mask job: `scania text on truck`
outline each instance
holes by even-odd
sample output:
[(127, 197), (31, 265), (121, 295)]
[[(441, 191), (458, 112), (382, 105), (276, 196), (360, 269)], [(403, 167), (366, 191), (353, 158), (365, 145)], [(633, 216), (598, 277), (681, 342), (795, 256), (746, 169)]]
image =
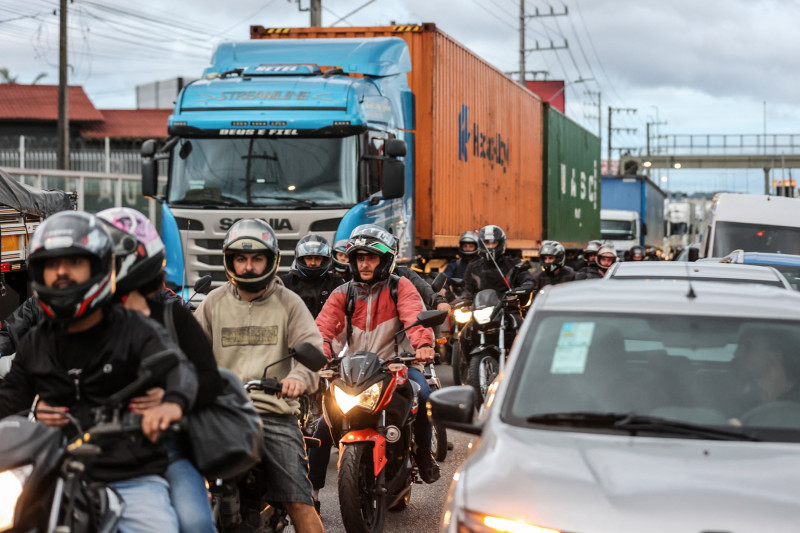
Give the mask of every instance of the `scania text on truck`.
[[(429, 23), (420, 25), (356, 28), (251, 28), (251, 41), (219, 44), (202, 78), (187, 85), (180, 94), (168, 123), (169, 139), (160, 146), (149, 140), (143, 146), (143, 194), (162, 199), (162, 235), (168, 250), (167, 280), (176, 287), (190, 286), (200, 277), (209, 273), (217, 284), (225, 280), (220, 249), (224, 234), (235, 220), (248, 217), (264, 218), (277, 230), (283, 270), (292, 263), (296, 241), (311, 230), (331, 240), (345, 238), (358, 223), (377, 223), (390, 229), (400, 240), (399, 261), (408, 261), (417, 255), (446, 257), (455, 252), (461, 232), (491, 223), (506, 229), (509, 248), (534, 249), (543, 238), (553, 238), (580, 246), (599, 235), (599, 140)], [(157, 196), (157, 167), (160, 159), (168, 159), (166, 194)]]

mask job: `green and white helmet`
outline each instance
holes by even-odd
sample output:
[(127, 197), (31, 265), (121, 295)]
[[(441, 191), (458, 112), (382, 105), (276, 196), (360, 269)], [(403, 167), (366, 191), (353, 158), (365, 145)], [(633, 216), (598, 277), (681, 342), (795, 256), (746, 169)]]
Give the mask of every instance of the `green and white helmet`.
[(396, 253), (396, 240), (394, 236), (382, 227), (372, 224), (365, 224), (356, 227), (351, 233), (346, 250), (352, 275), (356, 281), (363, 281), (358, 270), (355, 256), (360, 252), (378, 255), (381, 260), (373, 275), (372, 281), (381, 281), (387, 279), (394, 269)]

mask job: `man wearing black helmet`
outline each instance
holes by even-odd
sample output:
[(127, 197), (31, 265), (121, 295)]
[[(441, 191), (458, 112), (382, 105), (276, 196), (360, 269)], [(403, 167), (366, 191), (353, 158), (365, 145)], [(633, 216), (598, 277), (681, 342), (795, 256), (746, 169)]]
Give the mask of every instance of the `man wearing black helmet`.
[(141, 359), (168, 349), (178, 354), (179, 364), (158, 383), (165, 391), (162, 403), (143, 413), (142, 430), (149, 441), (128, 436), (108, 437), (113, 440), (96, 459), (87, 459), (87, 473), (91, 479), (108, 483), (121, 494), (126, 503), (119, 529), (126, 532), (178, 531), (177, 517), (170, 506), (167, 482), (162, 478), (167, 466), (167, 456), (162, 444), (154, 444), (159, 434), (186, 412), (194, 400), (197, 384), (196, 375), (183, 355), (160, 326), (139, 313), (109, 304), (114, 291), (114, 260), (111, 238), (92, 214), (68, 211), (51, 216), (37, 228), (30, 245), (29, 268), (33, 289), (46, 318), (21, 340), (12, 369), (0, 386), (0, 418), (29, 408), (35, 396), (40, 397), (34, 409), (37, 419), (44, 424), (74, 431), (62, 413), (70, 412), (85, 428), (92, 424), (92, 410), (100, 401), (134, 381)]
[(490, 288), (501, 294), (508, 290), (516, 288), (524, 288), (531, 290), (534, 284), (532, 275), (525, 269), (519, 269), (515, 261), (506, 255), (506, 235), (500, 227), (492, 225), (487, 225), (480, 229), (478, 236), (482, 256), (467, 267), (465, 274), (465, 286), (464, 297), (471, 300), (478, 291)]
[[(195, 315), (211, 341), (217, 362), (237, 374), (243, 382), (261, 378), (266, 366), (285, 356), (291, 348), (307, 341), (322, 351), (322, 339), (313, 318), (300, 297), (284, 287), (276, 275), (281, 260), (277, 239), (270, 225), (259, 219), (242, 219), (230, 227), (223, 241), (223, 263), (228, 282), (210, 292), (197, 309)], [(260, 496), (269, 502), (282, 503), (289, 514), (297, 532), (323, 532), (322, 524), (313, 506), (303, 437), (295, 415), (299, 410), (298, 397), (305, 392), (313, 393), (318, 383), (318, 374), (300, 364), (287, 360), (270, 368), (267, 376), (281, 379), (282, 392), (277, 396), (254, 390), (249, 395), (264, 420), (264, 437), (267, 453), (262, 462), (268, 473), (266, 477), (267, 491), (262, 495), (241, 494), (242, 517), (246, 527), (259, 525)]]
[[(316, 321), (323, 338), (331, 343), (325, 346), (326, 354), (334, 357), (347, 346), (349, 352), (366, 351), (375, 353), (383, 360), (394, 355), (395, 345), (393, 341), (396, 332), (414, 323), (418, 314), (424, 310), (421, 296), (409, 280), (392, 274), (395, 261), (395, 237), (379, 226), (366, 224), (354, 228), (348, 243), (348, 254), (353, 280), (336, 289), (326, 303)], [(430, 450), (432, 436), (430, 422), (426, 416), (418, 416), (415, 421), (414, 437), (417, 448), (415, 460), (423, 480), (427, 483), (435, 482), (440, 477), (440, 471)], [(322, 447), (310, 451), (311, 471), (309, 475), (317, 493), (324, 485), (332, 440), (328, 426), (322, 417), (314, 436), (321, 439)], [(430, 329), (416, 326), (404, 333), (398, 341), (401, 350), (415, 353), (419, 362), (426, 363), (432, 361), (435, 353), (433, 349), (434, 336)], [(419, 395), (420, 405), (425, 405), (430, 389), (420, 369), (416, 366), (409, 368), (408, 378), (420, 385)], [(349, 316), (347, 309), (353, 309)]]
[(346, 252), (346, 248), (348, 239), (340, 239), (335, 242), (333, 249), (333, 272), (343, 278), (345, 282), (352, 279), (351, 273)]
[(288, 273), (281, 276), (282, 281), (286, 287), (299, 295), (315, 319), (328, 297), (334, 289), (345, 282), (344, 278), (330, 272), (333, 261), (331, 248), (327, 240), (320, 235), (311, 233), (300, 239), (296, 247), (294, 267)]
[(554, 285), (574, 280), (576, 275), (575, 271), (570, 267), (565, 264), (566, 251), (562, 244), (557, 241), (546, 240), (542, 242), (539, 252), (539, 260), (540, 270), (534, 276), (534, 290), (537, 292), (547, 285)]

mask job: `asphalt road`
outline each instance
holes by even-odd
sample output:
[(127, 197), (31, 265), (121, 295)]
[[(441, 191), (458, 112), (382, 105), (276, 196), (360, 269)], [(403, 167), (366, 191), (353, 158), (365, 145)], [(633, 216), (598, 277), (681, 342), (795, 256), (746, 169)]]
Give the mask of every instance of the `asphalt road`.
[[(448, 434), (448, 441), (454, 445), (444, 462), (440, 462), (442, 476), (437, 482), (430, 485), (422, 484), (413, 486), (409, 507), (402, 511), (388, 513), (384, 529), (385, 533), (406, 533), (410, 531), (417, 533), (438, 533), (441, 520), (442, 509), (450, 483), (456, 470), (466, 458), (471, 437), (469, 435), (451, 430)], [(336, 481), (337, 475), (338, 450), (333, 450), (328, 470), (326, 487), (320, 491), (321, 517), (327, 533), (346, 533), (341, 518)], [(444, 386), (452, 385), (452, 376), (450, 366), (438, 365), (437, 374)], [(291, 527), (286, 531), (294, 531)]]

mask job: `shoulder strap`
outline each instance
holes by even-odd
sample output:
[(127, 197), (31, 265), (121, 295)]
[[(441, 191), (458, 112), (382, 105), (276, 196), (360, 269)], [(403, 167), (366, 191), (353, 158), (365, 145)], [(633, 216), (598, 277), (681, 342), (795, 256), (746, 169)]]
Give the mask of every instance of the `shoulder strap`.
[(390, 295), (395, 305), (395, 309), (397, 307), (398, 297), (398, 289), (400, 277), (394, 274), (390, 274), (388, 280), (388, 284), (390, 291)]
[(173, 305), (175, 300), (170, 299), (164, 302), (163, 314), (163, 318), (164, 326), (167, 331), (175, 342), (178, 343), (178, 336), (174, 321), (173, 310)]
[(352, 335), (352, 317), (354, 313), (356, 302), (356, 288), (351, 280), (348, 284), (345, 307), (346, 327), (346, 340), (349, 345)]

